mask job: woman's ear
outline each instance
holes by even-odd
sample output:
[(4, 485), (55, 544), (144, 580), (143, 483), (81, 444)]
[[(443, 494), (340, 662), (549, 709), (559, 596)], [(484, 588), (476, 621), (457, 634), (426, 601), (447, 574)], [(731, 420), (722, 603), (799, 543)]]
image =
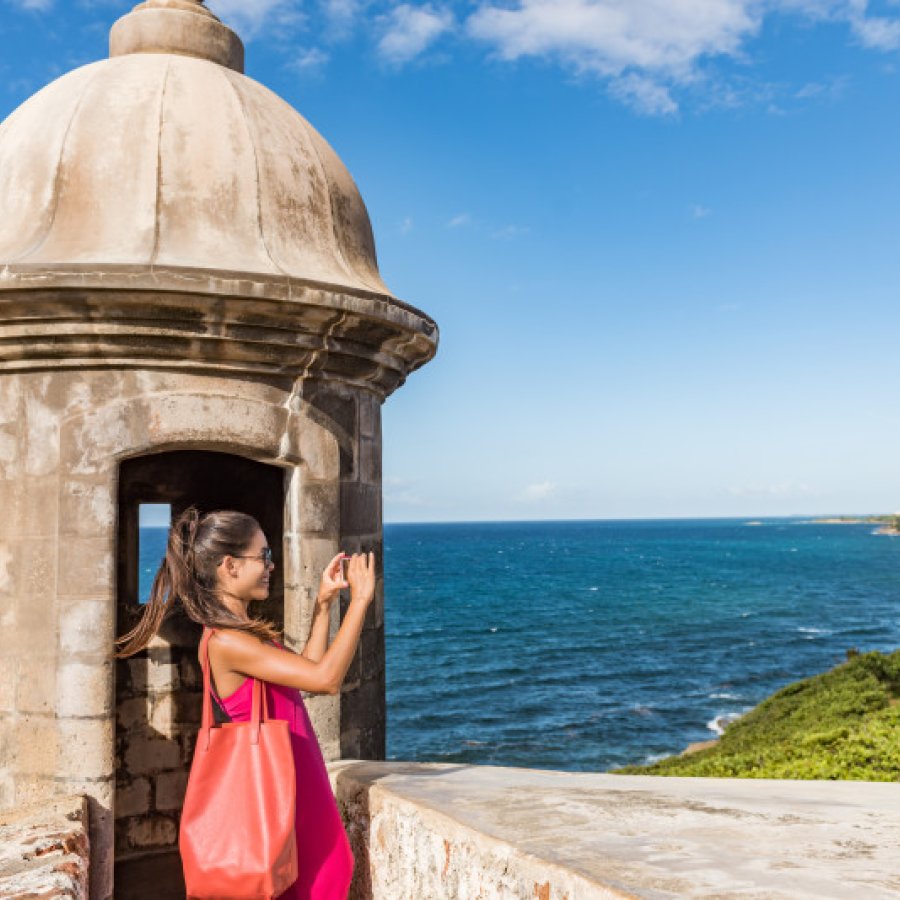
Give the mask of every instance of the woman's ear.
[(225, 579), (229, 577), (234, 577), (236, 573), (236, 567), (234, 557), (227, 555), (222, 559), (217, 568), (217, 572), (221, 578)]

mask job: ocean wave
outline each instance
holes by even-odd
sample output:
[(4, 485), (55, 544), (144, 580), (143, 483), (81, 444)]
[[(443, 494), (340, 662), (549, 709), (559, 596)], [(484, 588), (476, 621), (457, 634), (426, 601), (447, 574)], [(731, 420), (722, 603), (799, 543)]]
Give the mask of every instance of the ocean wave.
[(714, 693), (708, 696), (712, 699), (718, 699), (733, 700), (735, 701), (744, 699), (740, 695), (724, 692), (719, 693)]
[(667, 758), (672, 754), (662, 753), (657, 754), (650, 754), (645, 757), (641, 765), (652, 765), (663, 760)]
[(832, 630), (813, 627), (800, 626), (796, 630), (801, 633), (815, 635), (819, 634), (829, 636), (833, 633)]
[(714, 719), (706, 724), (707, 729), (720, 736), (724, 735), (725, 727), (740, 718), (741, 714), (737, 713), (726, 713), (715, 716)]

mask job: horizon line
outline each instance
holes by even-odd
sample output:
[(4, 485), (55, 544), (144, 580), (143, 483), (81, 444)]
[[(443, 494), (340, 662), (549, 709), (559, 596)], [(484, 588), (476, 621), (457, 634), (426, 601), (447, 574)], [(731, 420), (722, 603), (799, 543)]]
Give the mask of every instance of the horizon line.
[[(428, 525), (461, 524), (529, 524), (579, 522), (585, 523), (598, 522), (673, 522), (696, 521), (747, 521), (768, 520), (772, 521), (834, 519), (841, 518), (858, 518), (878, 516), (891, 516), (896, 514), (885, 512), (859, 512), (843, 513), (804, 513), (768, 515), (649, 516), (593, 517), (548, 518), (532, 519), (469, 519), (413, 520), (384, 520), (382, 525)], [(145, 525), (140, 528), (169, 528), (169, 525)]]

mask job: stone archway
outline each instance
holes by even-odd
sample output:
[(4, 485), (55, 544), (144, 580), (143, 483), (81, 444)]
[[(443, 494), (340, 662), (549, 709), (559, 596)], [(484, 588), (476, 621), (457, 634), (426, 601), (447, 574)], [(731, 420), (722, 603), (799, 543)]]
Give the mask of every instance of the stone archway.
[[(116, 661), (116, 750), (115, 879), (120, 900), (144, 897), (151, 884), (154, 898), (183, 898), (184, 888), (177, 842), (180, 813), (201, 712), (202, 676), (195, 656), (201, 628), (176, 611), (146, 649), (127, 659)], [(199, 450), (179, 450), (130, 458), (120, 462), (118, 483), (117, 588), (117, 633), (126, 633), (140, 618), (144, 610), (138, 599), (139, 506), (143, 503), (168, 502), (175, 517), (191, 503), (204, 510), (236, 509), (254, 516), (260, 523), (273, 550), (275, 563), (270, 600), (255, 609), (256, 614), (284, 627), (283, 543), (286, 469), (231, 454)]]

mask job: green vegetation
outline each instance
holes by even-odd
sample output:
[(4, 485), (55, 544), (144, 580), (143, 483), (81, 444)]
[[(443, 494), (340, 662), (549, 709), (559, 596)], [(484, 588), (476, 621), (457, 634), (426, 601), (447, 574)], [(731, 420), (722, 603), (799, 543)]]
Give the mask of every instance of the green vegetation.
[(726, 728), (723, 737), (712, 747), (685, 755), (668, 758), (649, 766), (630, 766), (614, 770), (618, 773), (685, 776), (900, 781), (900, 650), (888, 655), (875, 651), (863, 654), (850, 650), (847, 661), (828, 672), (786, 686)]

